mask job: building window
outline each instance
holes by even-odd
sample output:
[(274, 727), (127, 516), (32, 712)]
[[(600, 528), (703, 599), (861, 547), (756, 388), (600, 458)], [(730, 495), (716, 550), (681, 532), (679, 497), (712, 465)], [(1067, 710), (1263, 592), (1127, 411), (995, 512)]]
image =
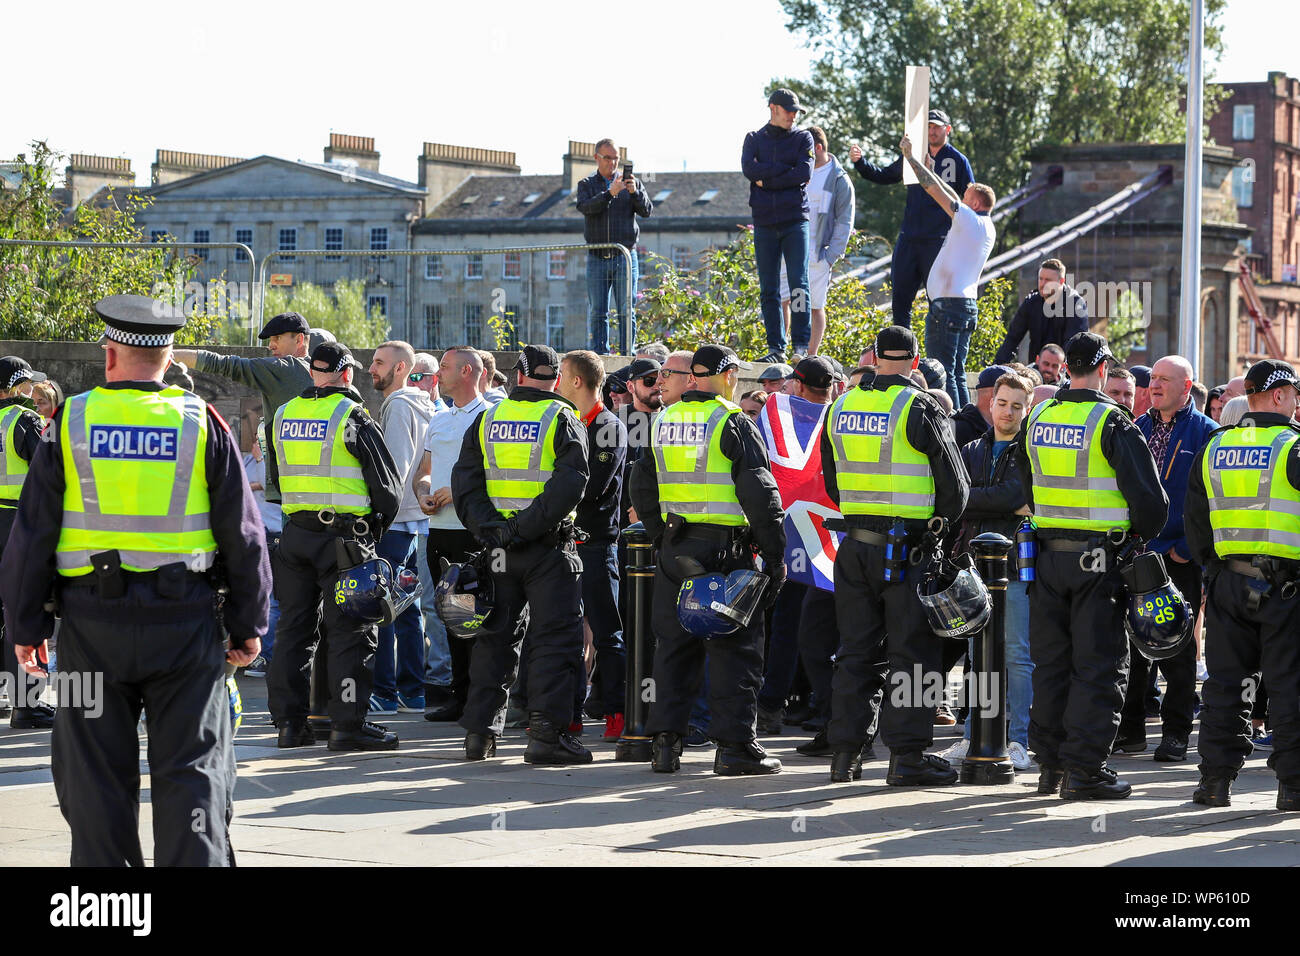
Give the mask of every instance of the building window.
[[(249, 247), (251, 249), (253, 238), (253, 229), (236, 229), (234, 241)], [(235, 252), (235, 261), (240, 262), (244, 262), (249, 261), (248, 254), (238, 249)]]
[(548, 279), (563, 279), (566, 277), (567, 255), (564, 251), (551, 251), (548, 256)]
[(509, 252), (504, 254), (503, 271), (503, 279), (521, 279), (521, 254), (517, 252)]
[[(339, 227), (327, 227), (324, 231), (324, 249), (328, 251), (341, 251), (344, 247), (344, 230)], [(335, 255), (326, 255), (324, 261), (333, 262), (337, 262), (342, 261), (343, 256)]]
[(442, 304), (427, 304), (424, 309), (425, 331), (425, 348), (439, 348), (442, 336), (441, 330), (442, 314)]
[(1255, 110), (1254, 105), (1238, 105), (1233, 107), (1233, 140), (1254, 140)]
[[(388, 237), (389, 231), (387, 227), (373, 227), (370, 231), (370, 249), (373, 251), (386, 251), (389, 247), (389, 241)], [(371, 257), (380, 261), (386, 261), (387, 257), (381, 256)]]
[(671, 246), (671, 258), (674, 270), (680, 271), (689, 271), (693, 265), (693, 257), (689, 248), (682, 246)]
[(155, 243), (164, 242), (169, 234), (166, 229), (155, 229), (150, 231), (150, 241)]
[(1239, 209), (1247, 209), (1253, 207), (1254, 169), (1249, 167), (1238, 166), (1233, 168), (1232, 179), (1232, 188), (1234, 199)]
[[(191, 240), (195, 243), (207, 243), (211, 241), (209, 229), (194, 229)], [(194, 253), (200, 260), (207, 261), (209, 257), (210, 250), (206, 249), (195, 249)]]
[[(282, 228), (278, 230), (278, 250), (282, 253), (295, 251), (297, 248), (297, 228)], [(289, 255), (284, 255), (280, 257), (283, 262), (291, 262), (296, 261), (296, 257)]]
[(367, 296), (367, 316), (373, 316), (377, 313), (381, 317), (387, 318), (387, 295), (379, 294), (372, 294)]
[(465, 304), (464, 308), (465, 330), (465, 339), (467, 346), (475, 348), (482, 348), (482, 318), (483, 306), (479, 304)]
[(565, 351), (565, 305), (548, 305), (546, 315), (547, 326), (546, 330), (547, 344), (558, 351)]
[(427, 255), (425, 258), (425, 264), (424, 277), (428, 280), (441, 280), (443, 276), (442, 261), (440, 256), (436, 255)]
[(475, 253), (466, 256), (465, 273), (465, 279), (483, 279), (483, 258), (481, 253)]

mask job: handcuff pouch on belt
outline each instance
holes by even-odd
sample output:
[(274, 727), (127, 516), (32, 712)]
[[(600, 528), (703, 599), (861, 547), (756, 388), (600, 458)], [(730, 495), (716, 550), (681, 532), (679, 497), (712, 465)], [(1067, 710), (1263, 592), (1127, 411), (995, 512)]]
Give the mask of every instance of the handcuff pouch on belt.
[(1300, 579), (1300, 563), (1278, 559), (1268, 555), (1255, 555), (1249, 562), (1259, 573), (1259, 577), (1246, 577), (1246, 595), (1247, 609), (1252, 612), (1258, 611), (1265, 600), (1271, 596), (1276, 586), (1282, 600), (1287, 601), (1295, 597)]

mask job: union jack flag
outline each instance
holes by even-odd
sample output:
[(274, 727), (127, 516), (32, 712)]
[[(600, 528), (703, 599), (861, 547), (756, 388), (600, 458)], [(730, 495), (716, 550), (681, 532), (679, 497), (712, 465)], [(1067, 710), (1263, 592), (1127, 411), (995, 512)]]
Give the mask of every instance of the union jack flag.
[(767, 447), (773, 475), (778, 486), (785, 511), (785, 529), (787, 537), (786, 565), (789, 579), (833, 592), (833, 565), (842, 534), (824, 528), (826, 518), (840, 518), (840, 513), (826, 493), (823, 481), (820, 442), (827, 405), (821, 405), (798, 397), (776, 393), (769, 396), (758, 418), (758, 427)]

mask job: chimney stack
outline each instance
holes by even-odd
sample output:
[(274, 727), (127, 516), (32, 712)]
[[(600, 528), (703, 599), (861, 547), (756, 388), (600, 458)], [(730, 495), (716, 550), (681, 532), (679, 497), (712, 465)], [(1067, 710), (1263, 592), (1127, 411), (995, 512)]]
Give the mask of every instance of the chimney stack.
[(329, 143), (324, 152), (324, 163), (334, 162), (355, 163), (358, 168), (373, 172), (379, 172), (380, 155), (374, 148), (374, 138), (343, 134), (331, 133)]
[(443, 199), (450, 194), (470, 175), (498, 176), (505, 175), (520, 175), (515, 152), (424, 142), (422, 154), (418, 158), (418, 184), (426, 189), (427, 196), (425, 208), (430, 211)]
[[(595, 144), (581, 141), (568, 141), (568, 151), (563, 158), (563, 184), (571, 193), (575, 191), (578, 182), (596, 171), (595, 154)], [(626, 148), (619, 146), (619, 169), (628, 161)]]
[(65, 172), (65, 184), (69, 191), (73, 209), (105, 186), (118, 188), (135, 186), (135, 178), (129, 158), (111, 157), (83, 154), (71, 154)]
[(151, 167), (151, 184), (158, 186), (245, 161), (240, 158), (185, 152), (158, 148), (155, 160)]

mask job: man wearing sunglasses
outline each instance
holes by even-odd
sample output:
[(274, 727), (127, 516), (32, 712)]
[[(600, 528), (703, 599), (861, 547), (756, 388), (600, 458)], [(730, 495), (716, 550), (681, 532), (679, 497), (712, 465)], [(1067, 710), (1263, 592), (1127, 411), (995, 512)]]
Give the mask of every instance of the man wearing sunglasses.
[(438, 367), (438, 360), (428, 353), (416, 352), (413, 367), (407, 379), (407, 384), (424, 392), (428, 395), (431, 403), (436, 411), (449, 407), (440, 397)]
[(662, 406), (667, 407), (677, 403), (688, 389), (692, 380), (690, 364), (693, 353), (689, 351), (672, 352), (660, 373), (660, 396)]

